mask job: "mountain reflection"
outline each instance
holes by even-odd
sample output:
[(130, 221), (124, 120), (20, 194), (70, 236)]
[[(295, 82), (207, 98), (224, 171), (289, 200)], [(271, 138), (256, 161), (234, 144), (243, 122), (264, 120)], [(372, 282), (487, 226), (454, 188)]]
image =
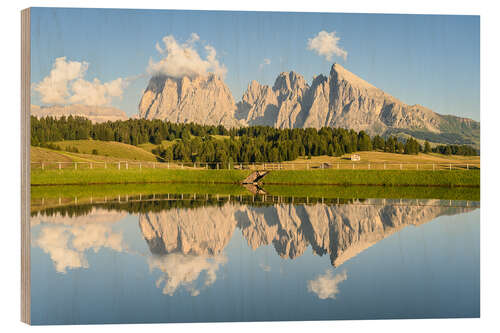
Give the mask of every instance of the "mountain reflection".
[[(31, 217), (31, 226), (38, 228), (32, 242), (51, 257), (57, 272), (66, 273), (68, 269), (89, 268), (86, 252), (90, 250), (97, 252), (105, 248), (118, 252), (133, 253), (127, 245), (119, 222), (130, 213), (138, 215), (140, 233), (150, 251), (146, 258), (151, 272), (159, 273), (155, 284), (165, 295), (172, 295), (181, 288), (194, 297), (216, 281), (219, 270), (228, 261), (224, 250), (238, 228), (251, 250), (271, 245), (279, 256), (286, 259), (293, 259), (303, 255), (309, 245), (315, 255), (328, 255), (332, 266), (337, 267), (378, 242), (409, 225), (417, 226), (430, 221), (441, 215), (453, 215), (470, 211), (476, 208), (443, 206), (439, 200), (421, 200), (418, 205), (401, 205), (368, 199), (363, 201), (344, 204), (305, 204), (275, 203), (268, 205), (244, 204), (232, 202), (199, 203), (189, 206), (176, 202), (165, 203), (166, 207), (160, 205), (156, 202), (65, 208), (59, 211), (51, 210)], [(346, 271), (335, 274), (330, 268), (312, 280), (308, 281), (307, 288), (321, 299), (335, 298), (338, 292), (338, 285), (348, 278)], [(262, 270), (269, 272), (272, 268), (266, 265)]]
[(228, 243), (236, 228), (241, 231), (249, 246), (254, 250), (261, 246), (272, 245), (280, 257), (293, 259), (302, 255), (309, 245), (316, 255), (329, 255), (332, 266), (336, 267), (383, 239), (409, 225), (419, 225), (430, 221), (441, 215), (452, 215), (472, 210), (474, 208), (439, 206), (437, 200), (420, 201), (419, 206), (391, 205), (380, 205), (379, 201), (373, 202), (367, 200), (361, 205), (353, 204), (333, 205), (317, 204), (309, 205), (277, 204), (258, 207), (228, 203), (218, 207), (208, 206), (192, 208), (179, 208), (157, 212), (143, 213), (139, 214), (139, 223), (141, 231), (153, 254), (160, 255), (179, 253), (186, 255), (219, 255)]

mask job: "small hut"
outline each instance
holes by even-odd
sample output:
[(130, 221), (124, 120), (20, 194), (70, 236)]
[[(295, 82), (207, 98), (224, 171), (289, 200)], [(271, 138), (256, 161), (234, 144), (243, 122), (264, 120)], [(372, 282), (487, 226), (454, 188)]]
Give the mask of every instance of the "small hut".
[(360, 161), (360, 156), (357, 154), (352, 154), (351, 157), (351, 161)]

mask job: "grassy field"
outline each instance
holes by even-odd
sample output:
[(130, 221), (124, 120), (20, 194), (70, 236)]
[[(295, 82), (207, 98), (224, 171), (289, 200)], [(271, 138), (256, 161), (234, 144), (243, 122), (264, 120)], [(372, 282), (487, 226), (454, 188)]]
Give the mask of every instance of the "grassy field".
[(449, 163), (454, 164), (458, 163), (463, 164), (464, 168), (467, 164), (480, 168), (480, 156), (471, 156), (445, 155), (432, 153), (428, 154), (420, 153), (417, 155), (411, 155), (381, 152), (371, 151), (356, 152), (360, 157), (360, 161), (353, 162), (350, 159), (351, 154), (346, 154), (340, 157), (326, 156), (312, 156), (310, 160), (302, 156), (293, 161), (282, 162), (285, 169), (291, 169), (293, 164), (294, 169), (302, 169), (306, 167), (307, 163), (318, 166), (323, 163), (330, 163), (335, 169), (340, 162), (340, 168), (345, 169), (347, 168), (352, 169), (353, 163), (356, 169), (367, 169), (368, 162), (371, 164), (369, 169), (383, 169), (385, 164), (387, 169), (393, 169), (416, 170), (418, 164), (419, 169), (433, 170), (433, 163), (436, 168), (446, 168)]
[[(288, 161), (280, 163), (266, 163), (267, 167), (289, 169), (315, 169), (320, 168), (322, 164), (328, 164), (328, 168), (353, 169), (353, 163), (355, 169), (393, 169), (414, 170), (419, 169), (430, 170), (447, 169), (451, 162), (453, 169), (458, 167), (452, 164), (460, 163), (459, 168), (466, 168), (467, 163), (472, 168), (480, 168), (480, 156), (448, 156), (434, 153), (428, 154), (409, 155), (370, 151), (371, 152), (356, 152), (362, 159), (356, 162), (351, 162), (349, 153), (341, 157), (323, 156), (314, 156), (309, 159), (301, 157), (293, 161)], [(148, 143), (135, 146), (117, 142), (92, 140), (71, 140), (55, 142), (53, 144), (60, 146), (62, 150), (51, 150), (46, 148), (32, 147), (31, 162), (100, 162), (107, 161), (111, 162), (122, 161), (141, 161), (150, 162), (157, 161), (157, 157), (151, 151), (160, 146)], [(163, 140), (161, 146), (166, 147), (173, 145), (174, 141)], [(217, 140), (224, 140), (226, 136), (214, 135)], [(78, 153), (67, 151), (75, 148), (78, 149)], [(259, 168), (263, 166), (259, 164), (254, 167)], [(248, 168), (254, 168), (251, 163)], [(235, 163), (236, 168), (240, 165)]]
[(372, 185), (395, 186), (480, 186), (480, 174), (479, 170), (460, 171), (461, 170), (443, 171), (411, 171), (389, 170), (328, 170), (283, 170), (270, 172), (262, 181), (263, 184), (276, 184), (333, 185)]
[[(480, 174), (479, 170), (460, 171), (456, 170), (450, 171), (410, 171), (388, 170), (337, 170), (279, 170), (270, 172), (261, 182), (266, 185), (274, 184), (293, 185), (373, 185), (396, 186), (443, 186), (448, 187), (457, 186), (480, 187)], [(131, 169), (127, 170), (105, 169), (92, 169), (78, 170), (65, 169), (61, 170), (31, 170), (31, 185), (92, 184), (166, 183), (178, 183), (237, 184), (250, 174), (251, 170), (207, 170), (173, 169)]]
[(102, 156), (122, 159), (142, 161), (156, 161), (156, 157), (152, 153), (138, 147), (118, 142), (109, 141), (87, 140), (68, 140), (64, 141), (55, 142), (52, 144), (60, 146), (62, 150), (66, 150), (67, 147), (73, 148), (77, 148), (79, 153), (88, 155), (93, 153), (94, 149), (97, 151), (97, 155)]
[(31, 175), (31, 185), (61, 185), (78, 184), (82, 185), (91, 184), (122, 184), (145, 183), (199, 183), (212, 184), (216, 183), (223, 184), (237, 184), (251, 172), (247, 170), (200, 170), (178, 169), (131, 169), (127, 170), (105, 169), (92, 169), (76, 170), (65, 169), (61, 170), (32, 170)]

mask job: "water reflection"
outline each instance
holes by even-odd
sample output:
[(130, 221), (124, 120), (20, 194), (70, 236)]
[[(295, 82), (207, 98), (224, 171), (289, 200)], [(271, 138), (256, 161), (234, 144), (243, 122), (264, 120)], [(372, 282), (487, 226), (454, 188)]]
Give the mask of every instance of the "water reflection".
[(340, 274), (334, 274), (331, 269), (327, 269), (325, 273), (319, 275), (313, 280), (308, 280), (307, 285), (308, 291), (316, 294), (319, 299), (326, 299), (328, 298), (335, 299), (337, 294), (339, 293), (338, 285), (347, 279), (347, 273), (344, 269)]
[(330, 205), (318, 203), (309, 205), (277, 204), (264, 206), (256, 206), (227, 203), (220, 206), (205, 206), (193, 208), (177, 208), (156, 212), (139, 213), (139, 223), (141, 231), (153, 254), (160, 255), (175, 253), (199, 256), (214, 256), (220, 254), (227, 245), (236, 229), (240, 230), (250, 248), (254, 250), (262, 246), (272, 245), (279, 257), (292, 259), (300, 257), (309, 246), (318, 256), (329, 255), (332, 266), (337, 267), (374, 244), (409, 225), (416, 226), (430, 221), (442, 215), (463, 213), (475, 209), (468, 207), (448, 207), (440, 205), (439, 200), (420, 200), (419, 205), (389, 204), (381, 204), (381, 200), (365, 200), (361, 203), (355, 202), (350, 204)]
[[(33, 243), (50, 256), (56, 271), (63, 274), (72, 269), (89, 268), (87, 257), (89, 249), (96, 253), (105, 248), (117, 252), (131, 252), (123, 237), (122, 231), (116, 225), (129, 214), (137, 214), (140, 232), (149, 249), (149, 254), (146, 259), (150, 272), (157, 272), (156, 285), (166, 295), (172, 295), (182, 287), (193, 297), (216, 282), (219, 269), (229, 261), (224, 251), (237, 229), (253, 251), (264, 246), (272, 246), (280, 258), (293, 259), (302, 256), (309, 246), (317, 256), (329, 255), (331, 266), (337, 267), (389, 236), (410, 225), (418, 226), (443, 215), (459, 214), (473, 210), (468, 203), (464, 205), (450, 202), (446, 206), (440, 200), (401, 201), (371, 200), (349, 200), (341, 204), (325, 204), (317, 201), (312, 204), (254, 202), (250, 204), (232, 201), (208, 200), (173, 200), (161, 201), (157, 200), (58, 207), (32, 214), (31, 225), (40, 227)], [(348, 279), (347, 271), (335, 272), (330, 268), (307, 282), (307, 290), (321, 299), (335, 299), (339, 291), (339, 285)], [(271, 266), (260, 264), (262, 271), (271, 272)]]
[(124, 212), (108, 211), (98, 208), (93, 208), (85, 215), (75, 216), (71, 217), (60, 213), (55, 213), (50, 216), (38, 215), (31, 218), (31, 225), (35, 226), (43, 222), (38, 234), (33, 243), (49, 255), (54, 264), (56, 271), (64, 274), (69, 269), (84, 268), (88, 268), (89, 264), (85, 255), (86, 250), (92, 250), (96, 253), (103, 248), (108, 248), (118, 252), (123, 252), (126, 248), (121, 232), (116, 232), (112, 230), (112, 225), (124, 218), (128, 214)]

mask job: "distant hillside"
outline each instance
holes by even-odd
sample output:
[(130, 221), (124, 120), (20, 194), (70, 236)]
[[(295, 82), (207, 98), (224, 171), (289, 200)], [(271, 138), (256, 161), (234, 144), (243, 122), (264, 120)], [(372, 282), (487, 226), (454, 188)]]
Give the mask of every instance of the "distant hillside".
[(78, 116), (85, 117), (94, 122), (99, 123), (109, 121), (125, 120), (128, 119), (127, 115), (121, 110), (113, 107), (93, 106), (73, 104), (72, 105), (44, 106), (31, 105), (31, 115), (35, 116), (39, 118), (49, 116), (59, 118), (63, 116)]
[(68, 140), (50, 143), (55, 147), (61, 148), (58, 150), (37, 147), (31, 147), (32, 154), (31, 159), (32, 162), (53, 161), (61, 162), (74, 161), (102, 161), (106, 160), (111, 161), (127, 160), (148, 161), (157, 161), (156, 156), (152, 153), (138, 147), (118, 142), (91, 140)]

